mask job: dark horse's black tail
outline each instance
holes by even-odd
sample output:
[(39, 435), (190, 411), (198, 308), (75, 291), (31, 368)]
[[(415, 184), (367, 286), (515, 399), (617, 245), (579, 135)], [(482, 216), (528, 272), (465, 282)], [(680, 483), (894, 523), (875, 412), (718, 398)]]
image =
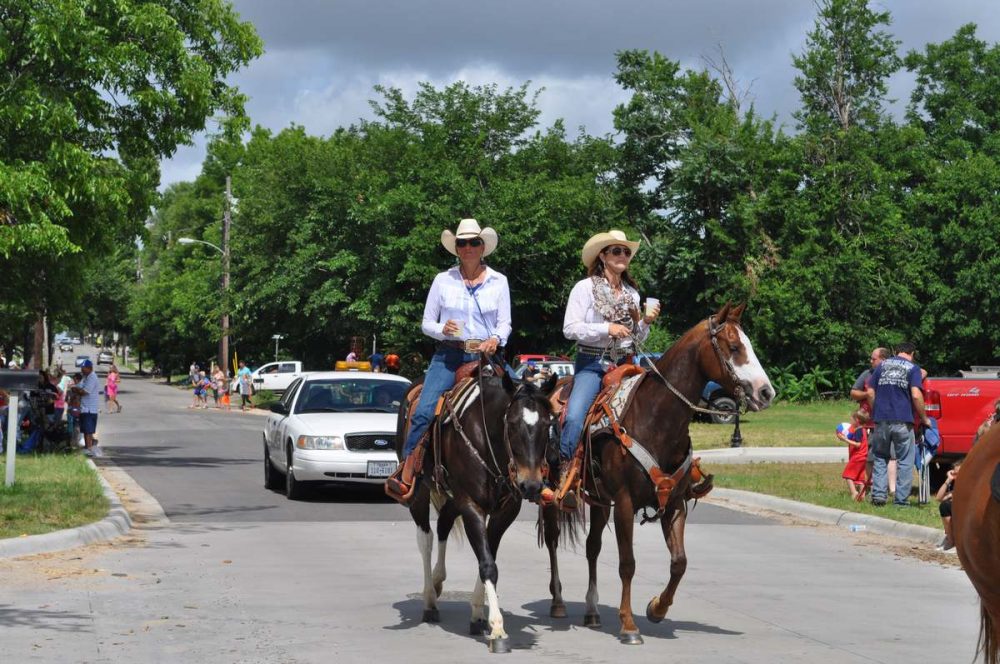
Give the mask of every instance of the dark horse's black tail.
[[(546, 508), (539, 506), (536, 524), (537, 543), (539, 548), (545, 546), (545, 520), (547, 516), (557, 519), (559, 530), (559, 544), (566, 543), (574, 550), (580, 542), (583, 531), (583, 519), (584, 513), (582, 509), (569, 512), (562, 510), (556, 505), (551, 505)], [(545, 511), (546, 509), (551, 510), (548, 515)]]
[(995, 501), (1000, 502), (1000, 463), (998, 463), (994, 470), (991, 480), (991, 493), (992, 497)]

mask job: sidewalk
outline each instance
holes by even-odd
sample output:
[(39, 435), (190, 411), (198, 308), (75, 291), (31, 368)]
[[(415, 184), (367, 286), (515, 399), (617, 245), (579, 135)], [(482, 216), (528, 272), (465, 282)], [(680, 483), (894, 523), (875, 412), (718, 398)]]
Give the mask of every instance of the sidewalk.
[(847, 463), (847, 449), (845, 445), (835, 447), (750, 447), (724, 448), (696, 451), (695, 456), (701, 457), (703, 461), (727, 464), (756, 463), (767, 462), (802, 463)]

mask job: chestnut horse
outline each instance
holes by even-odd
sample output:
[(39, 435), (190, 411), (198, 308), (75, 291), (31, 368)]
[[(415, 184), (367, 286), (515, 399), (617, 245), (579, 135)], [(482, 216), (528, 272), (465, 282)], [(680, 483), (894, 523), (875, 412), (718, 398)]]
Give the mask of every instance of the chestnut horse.
[[(687, 565), (684, 543), (686, 500), (692, 485), (690, 468), (692, 451), (689, 428), (694, 406), (707, 381), (716, 381), (733, 395), (744, 395), (750, 410), (762, 410), (770, 405), (775, 392), (739, 322), (746, 305), (732, 306), (728, 303), (715, 314), (689, 330), (656, 363), (654, 369), (637, 388), (631, 405), (621, 420), (622, 429), (650, 453), (663, 474), (678, 474), (659, 520), (671, 557), (669, 582), (665, 589), (650, 601), (646, 613), (651, 622), (660, 622), (665, 616)], [(602, 543), (602, 535), (613, 507), (619, 555), (619, 573), (622, 583), (619, 639), (626, 644), (643, 643), (631, 609), (631, 583), (635, 570), (633, 531), (635, 514), (643, 508), (660, 508), (654, 485), (644, 469), (631, 454), (623, 454), (621, 445), (613, 436), (605, 435), (592, 439), (592, 463), (585, 463), (585, 484), (591, 504), (591, 521), (586, 543), (589, 575), (584, 626), (601, 627), (597, 604), (597, 565)]]
[(1000, 664), (1000, 425), (993, 425), (972, 448), (962, 465), (953, 490), (952, 527), (955, 546), (964, 570), (980, 597), (981, 619), (977, 651), (983, 653), (986, 664)]
[[(482, 634), (486, 629), (490, 652), (509, 652), (509, 640), (505, 632), (496, 589), (498, 574), (496, 559), (501, 538), (518, 515), (524, 498), (535, 501), (539, 498), (548, 467), (546, 455), (553, 418), (549, 399), (558, 378), (554, 376), (539, 388), (527, 382), (515, 384), (506, 372), (500, 377), (479, 378), (480, 396), (459, 414), (446, 410), (451, 416), (447, 423), (434, 425), (439, 447), (438, 455), (430, 448), (426, 454), (422, 478), (409, 508), (417, 529), (417, 542), (423, 560), (424, 582), (424, 622), (438, 622), (440, 618), (436, 601), (446, 577), (445, 554), (448, 536), (459, 517), (479, 564), (479, 574), (471, 602), (470, 634)], [(437, 510), (438, 557), (432, 571), (431, 564), (433, 537), (430, 528), (430, 507), (432, 499)], [(405, 401), (401, 409), (397, 437), (397, 454), (401, 451), (407, 405)], [(440, 484), (433, 478), (436, 455), (440, 460)], [(489, 607), (488, 623), (484, 616), (484, 603)]]

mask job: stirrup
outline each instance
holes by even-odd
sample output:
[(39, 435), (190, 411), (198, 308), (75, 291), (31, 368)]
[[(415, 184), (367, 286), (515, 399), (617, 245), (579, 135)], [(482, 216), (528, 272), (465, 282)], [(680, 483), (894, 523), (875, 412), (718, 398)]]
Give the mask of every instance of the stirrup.
[(560, 470), (565, 469), (565, 473), (561, 472), (560, 482), (560, 486), (555, 496), (555, 500), (559, 505), (562, 510), (571, 512), (576, 511), (579, 507), (580, 502), (577, 494), (580, 486), (579, 475), (581, 464), (579, 453), (574, 455), (572, 459), (565, 461), (560, 464)]
[(416, 471), (417, 464), (423, 466), (423, 446), (418, 446), (403, 462), (399, 464), (396, 470), (384, 483), (384, 490), (387, 495), (405, 506), (409, 506), (411, 502), (419, 481), (419, 475)]

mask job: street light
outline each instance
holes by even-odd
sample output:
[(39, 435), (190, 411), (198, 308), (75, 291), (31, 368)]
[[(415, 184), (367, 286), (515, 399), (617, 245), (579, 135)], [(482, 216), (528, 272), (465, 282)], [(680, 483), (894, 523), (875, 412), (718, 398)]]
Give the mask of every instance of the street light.
[(280, 334), (275, 334), (271, 336), (275, 343), (275, 352), (274, 361), (277, 362), (278, 360), (278, 353), (279, 343), (280, 339), (284, 338), (284, 336)]

